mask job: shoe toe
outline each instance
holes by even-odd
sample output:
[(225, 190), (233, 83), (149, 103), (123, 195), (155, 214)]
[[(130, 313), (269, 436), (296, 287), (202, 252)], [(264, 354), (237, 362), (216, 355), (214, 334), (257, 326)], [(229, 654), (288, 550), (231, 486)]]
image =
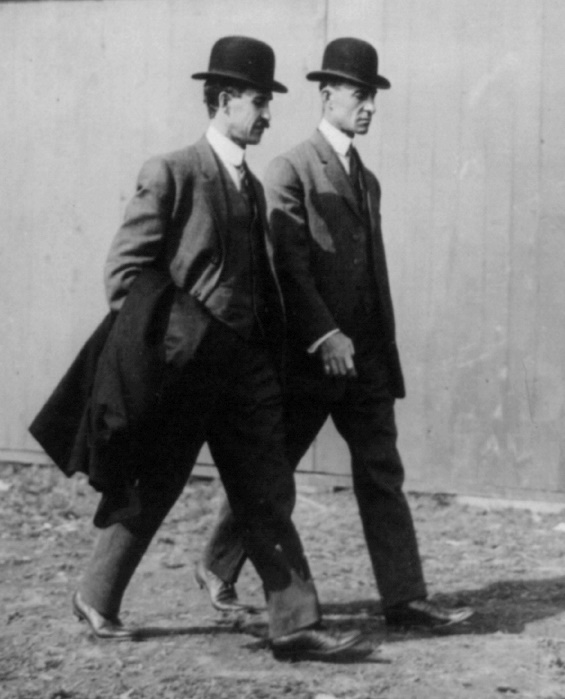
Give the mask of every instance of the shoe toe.
[(217, 610), (223, 612), (236, 612), (247, 611), (251, 612), (255, 611), (254, 607), (239, 602), (235, 586), (231, 583), (227, 583), (201, 564), (196, 568), (194, 576), (197, 583), (201, 589), (207, 589), (212, 606)]
[(323, 659), (336, 658), (343, 655), (362, 641), (362, 634), (356, 631), (345, 634), (337, 634), (326, 631), (311, 629), (304, 629), (272, 641), (272, 649), (275, 657), (281, 659), (285, 658), (302, 659)]
[(440, 629), (452, 626), (464, 622), (474, 614), (474, 610), (468, 607), (449, 609), (427, 600), (414, 600), (394, 607), (385, 613), (385, 619), (388, 626), (404, 629)]

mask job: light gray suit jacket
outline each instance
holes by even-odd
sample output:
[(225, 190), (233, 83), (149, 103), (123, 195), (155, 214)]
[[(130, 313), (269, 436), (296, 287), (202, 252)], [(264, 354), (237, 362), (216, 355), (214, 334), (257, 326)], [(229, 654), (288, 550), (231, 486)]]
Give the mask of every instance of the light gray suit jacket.
[[(221, 278), (227, 263), (224, 243), (229, 230), (227, 196), (218, 161), (207, 139), (203, 136), (199, 141), (187, 148), (152, 158), (144, 164), (139, 175), (135, 194), (127, 206), (124, 221), (112, 242), (105, 269), (106, 292), (112, 309), (119, 310), (135, 278), (146, 268), (167, 269), (174, 284), (180, 290), (187, 291), (190, 298), (197, 302), (193, 309), (197, 324), (206, 320), (206, 315), (198, 314), (198, 303), (221, 321), (229, 303), (229, 298), (223, 298), (224, 307), (211, 303), (211, 297)], [(267, 300), (270, 320), (269, 339), (274, 345), (280, 345), (284, 319), (281, 293), (274, 270), (272, 242), (270, 238), (263, 187), (252, 174), (252, 184), (262, 225), (270, 283), (268, 287), (272, 292)], [(198, 327), (191, 326), (198, 335)]]

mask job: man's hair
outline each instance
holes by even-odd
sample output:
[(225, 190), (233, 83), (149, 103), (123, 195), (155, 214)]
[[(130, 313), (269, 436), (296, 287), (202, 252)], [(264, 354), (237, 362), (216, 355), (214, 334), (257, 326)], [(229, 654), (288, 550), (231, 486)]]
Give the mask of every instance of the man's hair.
[(377, 88), (373, 88), (359, 84), (355, 82), (350, 80), (338, 78), (331, 78), (320, 82), (319, 88), (321, 92), (325, 87), (339, 88), (340, 86), (347, 85), (363, 89), (372, 90), (376, 91)]
[(205, 82), (203, 90), (204, 94), (204, 99), (208, 112), (210, 118), (213, 118), (217, 111), (219, 106), (219, 96), (223, 91), (234, 97), (240, 97), (242, 93), (246, 88), (245, 84), (238, 81), (225, 79), (212, 79)]
[(338, 87), (345, 84), (353, 84), (345, 79), (334, 78), (330, 78), (332, 79), (327, 79), (320, 82), (319, 89), (321, 91), (327, 87), (337, 88)]

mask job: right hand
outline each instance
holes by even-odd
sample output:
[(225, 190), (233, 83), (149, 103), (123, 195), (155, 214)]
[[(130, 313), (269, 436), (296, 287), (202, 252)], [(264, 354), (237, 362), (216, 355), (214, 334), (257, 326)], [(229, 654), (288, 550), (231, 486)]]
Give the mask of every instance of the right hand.
[(352, 340), (341, 332), (337, 332), (324, 340), (319, 349), (322, 362), (325, 374), (329, 376), (343, 376), (356, 377), (357, 373), (354, 364), (353, 358), (355, 351)]

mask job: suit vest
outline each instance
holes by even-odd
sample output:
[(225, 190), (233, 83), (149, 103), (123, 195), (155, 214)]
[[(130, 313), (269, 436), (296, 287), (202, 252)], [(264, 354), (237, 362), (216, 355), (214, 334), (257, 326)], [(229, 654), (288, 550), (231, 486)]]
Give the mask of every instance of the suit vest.
[(224, 240), (224, 258), (219, 282), (205, 303), (212, 313), (246, 340), (263, 327), (262, 322), (265, 305), (264, 291), (267, 260), (264, 250), (263, 231), (255, 202), (245, 192), (239, 192), (224, 166), (220, 163), (220, 168), (227, 199), (228, 225)]
[(359, 175), (361, 192), (358, 200), (362, 215), (364, 224), (362, 228), (358, 228), (351, 236), (352, 272), (353, 280), (356, 291), (356, 299), (353, 314), (356, 325), (363, 327), (365, 319), (373, 318), (380, 310), (378, 287), (374, 275), (374, 262), (371, 241), (371, 223), (367, 198), (367, 188), (361, 171)]

